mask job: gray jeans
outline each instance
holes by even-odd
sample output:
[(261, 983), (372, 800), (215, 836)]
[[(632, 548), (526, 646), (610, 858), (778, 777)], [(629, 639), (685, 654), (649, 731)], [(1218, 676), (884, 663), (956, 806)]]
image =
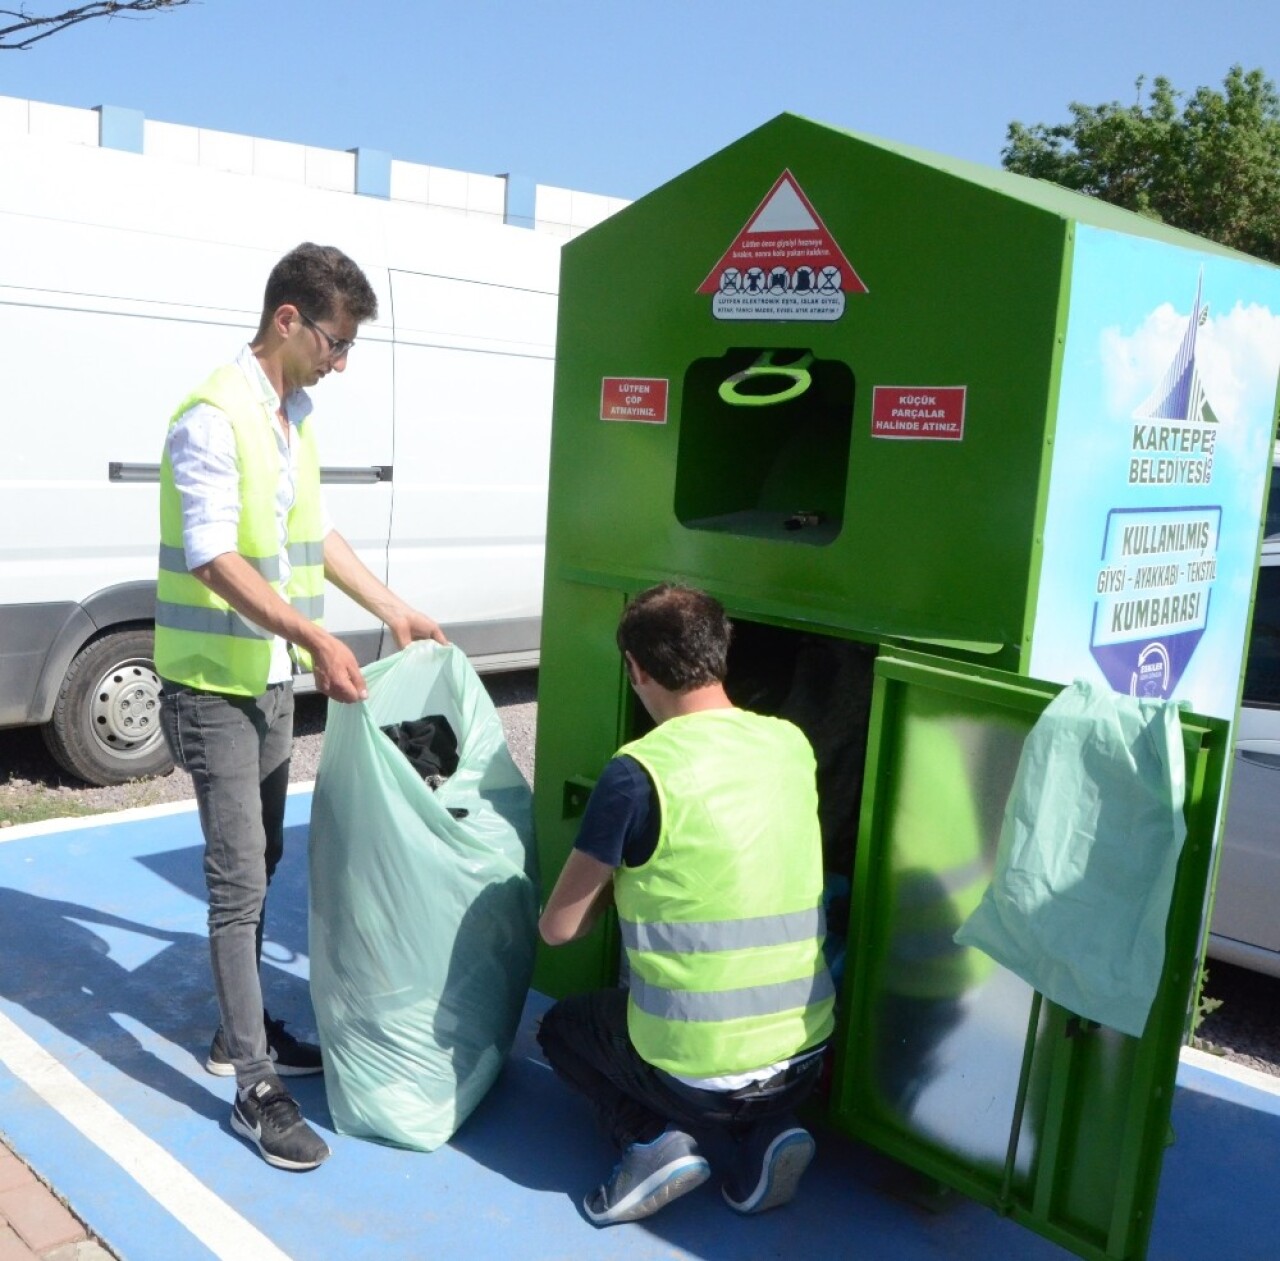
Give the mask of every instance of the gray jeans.
[(261, 697), (245, 698), (200, 691), (164, 680), (161, 701), (161, 723), (175, 763), (193, 777), (205, 843), (204, 870), (209, 899), (208, 924), (212, 971), (226, 1046), (241, 1088), (274, 1073), (267, 1049), (259, 973), (266, 889), (283, 852), (283, 826), (293, 728), (294, 700), (291, 682), (272, 686)]

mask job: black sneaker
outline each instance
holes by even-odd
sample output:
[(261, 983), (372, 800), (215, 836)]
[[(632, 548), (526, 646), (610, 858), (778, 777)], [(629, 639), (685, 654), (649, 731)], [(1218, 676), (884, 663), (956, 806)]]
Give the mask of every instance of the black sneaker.
[[(268, 1047), (268, 1054), (277, 1075), (281, 1077), (313, 1075), (323, 1071), (321, 1052), (317, 1045), (299, 1040), (286, 1030), (284, 1020), (273, 1020), (264, 1009), (264, 1025)], [(213, 1038), (205, 1066), (208, 1072), (216, 1076), (230, 1077), (235, 1075), (235, 1068), (227, 1050), (223, 1032), (220, 1027)]]
[(758, 1124), (738, 1145), (729, 1177), (722, 1188), (723, 1197), (732, 1209), (743, 1214), (758, 1214), (791, 1201), (815, 1153), (815, 1142), (807, 1130), (782, 1120)]
[(254, 1084), (243, 1096), (238, 1094), (231, 1115), (231, 1126), (236, 1133), (254, 1142), (265, 1160), (274, 1167), (301, 1171), (315, 1168), (330, 1156), (330, 1148), (303, 1120), (299, 1106), (276, 1078), (266, 1078)]

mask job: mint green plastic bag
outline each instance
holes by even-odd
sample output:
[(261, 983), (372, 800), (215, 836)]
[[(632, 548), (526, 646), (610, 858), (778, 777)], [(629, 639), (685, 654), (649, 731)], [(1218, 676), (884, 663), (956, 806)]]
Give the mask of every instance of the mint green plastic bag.
[(1057, 1004), (1078, 1015), (1138, 1038), (1143, 1031), (1163, 968), (1166, 926), (1179, 855), (1187, 832), (1183, 815), (1185, 772), (1180, 723), (1175, 703), (1128, 697), (1079, 679), (1052, 701), (1027, 737), (1005, 812), (992, 882), (976, 910), (954, 935), (958, 944), (977, 947)]
[[(323, 1054), (328, 1102), (338, 1132), (430, 1151), (447, 1141), (492, 1086), (510, 1050), (531, 978), (537, 910), (530, 790), (509, 755), (500, 720), (480, 680), (461, 651), (423, 641), (364, 669), (370, 698), (359, 705), (330, 704), (324, 745), (312, 803), (310, 834), (310, 985)], [(435, 792), (380, 728), (434, 714), (446, 716), (459, 741), (459, 769)], [(448, 807), (468, 812), (455, 819)]]

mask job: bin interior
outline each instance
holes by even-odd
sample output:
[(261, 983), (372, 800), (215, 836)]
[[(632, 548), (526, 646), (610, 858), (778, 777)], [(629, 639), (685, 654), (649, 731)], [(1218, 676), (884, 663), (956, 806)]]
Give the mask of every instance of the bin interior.
[[(825, 870), (852, 880), (876, 648), (870, 643), (734, 617), (725, 691), (737, 707), (792, 721), (806, 734), (815, 752)], [(652, 721), (629, 689), (624, 713), (625, 739), (635, 739), (652, 728)]]
[(778, 350), (757, 346), (732, 348), (720, 356), (695, 359), (685, 371), (674, 495), (674, 514), (685, 527), (811, 545), (830, 545), (840, 533), (845, 505), (854, 399), (854, 375), (844, 362), (817, 358), (810, 349)]

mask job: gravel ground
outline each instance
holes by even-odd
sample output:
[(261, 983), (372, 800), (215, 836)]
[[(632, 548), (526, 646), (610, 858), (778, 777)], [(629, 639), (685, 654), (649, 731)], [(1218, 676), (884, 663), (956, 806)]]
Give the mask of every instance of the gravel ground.
[(1202, 1049), (1220, 1053), (1230, 1060), (1280, 1078), (1280, 979), (1210, 959), (1206, 964), (1208, 978), (1204, 990), (1204, 997), (1220, 1001), (1221, 1006), (1201, 1023), (1198, 1033)]
[[(112, 811), (130, 807), (190, 799), (193, 795), (189, 776), (176, 770), (166, 778), (106, 788), (89, 788), (69, 780), (50, 758), (37, 731), (31, 730), (0, 730), (0, 826), (18, 803), (42, 795), (93, 811)], [(1205, 1049), (1219, 1051), (1228, 1059), (1280, 1078), (1280, 980), (1210, 960), (1205, 995), (1222, 1003), (1198, 1028)], [(537, 674), (534, 670), (487, 676), (484, 682), (500, 714), (513, 758), (531, 785), (533, 780)], [(313, 781), (319, 763), (326, 703), (322, 696), (298, 696), (291, 778), (293, 782)]]
[[(57, 801), (64, 800), (78, 812), (107, 811), (191, 799), (194, 795), (190, 776), (179, 769), (162, 778), (102, 788), (88, 787), (68, 777), (52, 759), (36, 729), (0, 729), (0, 828), (19, 802), (41, 796)], [(501, 716), (512, 756), (528, 781), (532, 785), (537, 673), (531, 670), (485, 676), (483, 681)], [(295, 734), (290, 771), (291, 783), (313, 781), (320, 761), (327, 700), (315, 693), (296, 697)]]

